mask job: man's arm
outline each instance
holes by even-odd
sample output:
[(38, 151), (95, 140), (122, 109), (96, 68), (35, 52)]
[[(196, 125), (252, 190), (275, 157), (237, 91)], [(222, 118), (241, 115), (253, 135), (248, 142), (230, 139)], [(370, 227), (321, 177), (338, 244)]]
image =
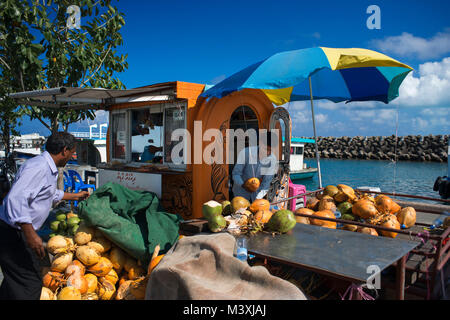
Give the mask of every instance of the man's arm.
[(43, 259), (45, 256), (45, 252), (42, 239), (40, 237), (36, 232), (33, 227), (31, 223), (20, 223), (19, 225), (24, 234), (28, 247), (34, 251), (39, 258)]
[(62, 200), (73, 201), (80, 201), (85, 199), (89, 197), (89, 192), (87, 191), (80, 191), (82, 192), (74, 193), (70, 193), (64, 192), (64, 194), (62, 198)]

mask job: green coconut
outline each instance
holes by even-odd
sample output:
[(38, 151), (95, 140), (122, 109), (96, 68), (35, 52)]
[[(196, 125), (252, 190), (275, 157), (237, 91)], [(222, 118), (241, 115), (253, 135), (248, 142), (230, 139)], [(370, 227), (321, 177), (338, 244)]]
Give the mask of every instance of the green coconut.
[(355, 216), (351, 214), (345, 213), (347, 214), (342, 214), (341, 219), (345, 220), (354, 221), (356, 220)]
[(64, 213), (61, 213), (57, 214), (55, 218), (56, 218), (57, 221), (66, 221), (66, 215)]
[(72, 227), (79, 224), (80, 223), (80, 219), (77, 217), (72, 217), (67, 220), (67, 225), (70, 227)]
[(285, 233), (289, 231), (295, 227), (296, 223), (295, 215), (292, 211), (283, 209), (276, 212), (272, 215), (266, 226), (269, 231), (276, 232)]
[(342, 215), (348, 214), (352, 214), (352, 207), (353, 205), (349, 202), (341, 202), (337, 207), (337, 208)]
[(226, 221), (224, 217), (220, 214), (218, 215), (214, 215), (208, 219), (208, 226), (211, 232), (215, 232), (214, 233), (222, 231), (226, 226)]
[(222, 213), (222, 205), (216, 201), (212, 200), (209, 201), (203, 204), (202, 209), (202, 213), (204, 217), (208, 220), (210, 220), (210, 218), (214, 216), (221, 215)]
[(50, 224), (50, 228), (51, 230), (56, 232), (57, 230), (58, 232), (60, 221), (54, 220), (56, 221), (52, 221)]
[(232, 210), (231, 202), (227, 200), (226, 200), (222, 202), (222, 215), (225, 215), (223, 216), (229, 215), (233, 213), (233, 208)]
[(65, 232), (67, 228), (67, 222), (65, 221), (60, 221), (59, 226), (58, 224), (59, 229), (58, 227), (58, 232)]

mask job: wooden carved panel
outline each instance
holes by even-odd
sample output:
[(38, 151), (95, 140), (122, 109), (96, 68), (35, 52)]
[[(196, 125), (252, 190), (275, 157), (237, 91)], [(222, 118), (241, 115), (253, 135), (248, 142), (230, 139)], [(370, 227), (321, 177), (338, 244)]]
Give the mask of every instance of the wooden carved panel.
[(193, 202), (192, 194), (193, 190), (192, 177), (192, 173), (187, 173), (183, 174), (169, 174), (163, 175), (162, 182), (162, 204), (167, 212), (180, 214), (184, 219), (190, 218), (192, 215), (192, 200)]

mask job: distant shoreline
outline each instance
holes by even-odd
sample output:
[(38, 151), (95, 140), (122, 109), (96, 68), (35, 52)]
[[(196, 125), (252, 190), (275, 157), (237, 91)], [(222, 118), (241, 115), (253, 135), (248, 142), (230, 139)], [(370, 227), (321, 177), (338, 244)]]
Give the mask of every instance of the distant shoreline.
[[(448, 157), (447, 153), (448, 147), (449, 135), (426, 135), (428, 136), (416, 135), (400, 136), (396, 139), (395, 134), (391, 136), (373, 136), (369, 137), (361, 136), (350, 137), (346, 136), (342, 137), (318, 137), (317, 142), (320, 158), (344, 159), (383, 160), (396, 160), (417, 161), (424, 162), (428, 161), (435, 162), (448, 162)], [(304, 155), (305, 158), (315, 158), (315, 148), (314, 144), (305, 144)], [(305, 139), (311, 137), (301, 137)]]

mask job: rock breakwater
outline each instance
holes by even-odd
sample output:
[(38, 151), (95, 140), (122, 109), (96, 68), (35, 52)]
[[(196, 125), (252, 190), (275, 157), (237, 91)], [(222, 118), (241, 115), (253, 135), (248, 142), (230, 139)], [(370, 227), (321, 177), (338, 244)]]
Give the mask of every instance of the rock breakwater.
[[(318, 146), (320, 158), (351, 159), (393, 160), (420, 161), (447, 162), (449, 158), (447, 154), (449, 135), (429, 135), (425, 136), (417, 135), (411, 135), (399, 137), (391, 136), (373, 136), (369, 137), (361, 136), (350, 137), (346, 136), (340, 137), (318, 137)], [(304, 154), (305, 158), (315, 158), (315, 153), (314, 144), (305, 144)], [(311, 137), (302, 137), (306, 139)]]

